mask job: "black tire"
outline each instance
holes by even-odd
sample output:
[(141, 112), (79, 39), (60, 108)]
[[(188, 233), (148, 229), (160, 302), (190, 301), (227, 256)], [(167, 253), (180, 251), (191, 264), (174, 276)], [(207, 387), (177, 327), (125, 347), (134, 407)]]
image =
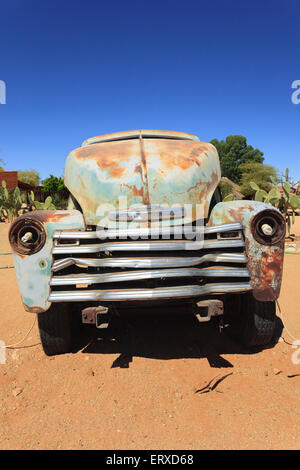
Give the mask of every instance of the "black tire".
[(49, 309), (45, 312), (38, 314), (38, 324), (41, 341), (43, 349), (46, 355), (51, 356), (71, 352), (72, 350), (74, 338), (74, 315), (69, 304), (65, 303), (53, 303)]
[[(276, 319), (276, 306), (275, 301), (270, 301), (262, 302), (255, 299), (251, 293), (234, 296), (232, 296), (230, 303), (225, 306), (225, 322), (228, 326), (225, 329), (229, 335), (240, 343), (247, 347), (263, 346), (269, 344), (272, 340), (274, 335)], [(236, 302), (233, 301), (235, 297)], [(234, 307), (235, 303), (237, 308)]]

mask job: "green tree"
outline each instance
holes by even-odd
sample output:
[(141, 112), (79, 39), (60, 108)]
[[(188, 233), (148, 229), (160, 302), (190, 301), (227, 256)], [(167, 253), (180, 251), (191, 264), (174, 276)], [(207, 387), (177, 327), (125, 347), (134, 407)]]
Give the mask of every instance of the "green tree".
[(64, 179), (61, 177), (57, 177), (51, 174), (49, 177), (42, 181), (42, 185), (43, 191), (47, 192), (51, 197), (54, 205), (58, 208), (67, 208), (67, 201), (69, 193), (64, 183)]
[(44, 180), (42, 182), (42, 186), (44, 191), (46, 191), (50, 193), (50, 195), (54, 195), (61, 192), (66, 191), (66, 186), (64, 185), (64, 181), (62, 177), (57, 177), (51, 174), (50, 175), (50, 176)]
[(226, 176), (236, 183), (239, 183), (241, 176), (241, 172), (240, 165), (247, 163), (262, 163), (264, 159), (263, 154), (259, 149), (255, 149), (250, 145), (248, 145), (246, 137), (239, 135), (231, 135), (226, 137), (225, 141), (223, 140), (219, 141), (215, 138), (211, 142), (216, 148), (219, 154), (222, 173), (222, 176)]
[(266, 165), (261, 163), (243, 163), (239, 168), (242, 173), (240, 181), (240, 189), (244, 196), (248, 198), (252, 198), (255, 194), (256, 191), (253, 188), (250, 183), (253, 182), (257, 185), (262, 189), (267, 192), (279, 181), (278, 174), (276, 168), (270, 165)]
[(227, 196), (232, 193), (233, 187), (230, 183), (226, 182), (224, 182), (220, 181), (219, 186), (221, 192), (222, 198), (222, 200)]
[(18, 171), (18, 180), (24, 183), (29, 184), (33, 186), (38, 186), (40, 182), (40, 177), (39, 172), (33, 169), (28, 169), (30, 170), (26, 170)]

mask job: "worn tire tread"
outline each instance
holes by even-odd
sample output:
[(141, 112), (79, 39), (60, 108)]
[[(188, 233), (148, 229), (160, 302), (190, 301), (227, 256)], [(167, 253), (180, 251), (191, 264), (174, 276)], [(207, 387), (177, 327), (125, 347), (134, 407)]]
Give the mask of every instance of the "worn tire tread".
[(240, 311), (238, 315), (228, 315), (227, 318), (229, 325), (228, 331), (229, 335), (242, 344), (247, 347), (263, 346), (270, 343), (274, 335), (276, 320), (276, 306), (274, 301), (261, 302), (256, 300), (252, 294), (243, 294), (241, 297)]
[(42, 346), (46, 355), (51, 356), (71, 352), (72, 346), (71, 321), (71, 316), (69, 306), (65, 304), (52, 304), (50, 308), (45, 312), (38, 314), (38, 324)]
[(275, 302), (270, 301), (262, 302), (257, 301), (253, 298), (253, 302), (245, 302), (245, 319), (244, 328), (242, 332), (242, 342), (247, 346), (258, 346), (265, 345), (271, 342), (274, 334), (276, 309)]

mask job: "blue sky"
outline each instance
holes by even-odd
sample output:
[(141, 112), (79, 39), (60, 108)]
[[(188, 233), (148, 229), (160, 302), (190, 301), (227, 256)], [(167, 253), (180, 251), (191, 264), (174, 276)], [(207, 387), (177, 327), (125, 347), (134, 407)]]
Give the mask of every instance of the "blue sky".
[(6, 105), (0, 105), (0, 157), (5, 160), (7, 170), (36, 168), (44, 179), (51, 173), (62, 176), (66, 155), (86, 138), (105, 133), (142, 128), (186, 131), (198, 135), (201, 140), (222, 139), (231, 134), (241, 134), (247, 137), (248, 143), (264, 152), (265, 162), (283, 170), (288, 166), (293, 177), (300, 180), (300, 106), (292, 103), (292, 82), (300, 79), (300, 4), (298, 0), (265, 0), (248, 2), (231, 0), (192, 1), (163, 0), (141, 1), (43, 0), (0, 0), (0, 79), (6, 82)]

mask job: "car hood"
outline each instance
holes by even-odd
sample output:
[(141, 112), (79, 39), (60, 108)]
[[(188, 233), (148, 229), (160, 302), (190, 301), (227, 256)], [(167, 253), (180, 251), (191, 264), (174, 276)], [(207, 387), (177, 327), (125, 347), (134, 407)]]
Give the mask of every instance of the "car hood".
[[(220, 179), (220, 168), (218, 155), (214, 145), (198, 141), (161, 138), (141, 138), (94, 143), (77, 148), (68, 155), (65, 168), (65, 184), (81, 206), (87, 225), (109, 226), (110, 214), (116, 211), (123, 211), (135, 207), (171, 207), (189, 205), (193, 208), (188, 217), (190, 222), (197, 219), (196, 206), (200, 206), (206, 218), (211, 198)], [(182, 224), (182, 218), (174, 218), (162, 223), (173, 225)], [(130, 221), (131, 227), (149, 226), (149, 222)]]

